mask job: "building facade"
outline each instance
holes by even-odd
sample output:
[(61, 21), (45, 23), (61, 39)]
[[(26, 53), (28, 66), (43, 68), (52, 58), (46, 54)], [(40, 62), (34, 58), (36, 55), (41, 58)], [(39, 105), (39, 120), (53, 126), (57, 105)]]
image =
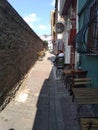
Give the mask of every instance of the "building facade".
[[(65, 59), (65, 63), (69, 63), (73, 65), (73, 67), (80, 67), (84, 70), (87, 70), (88, 72), (87, 76), (92, 78), (92, 87), (98, 87), (98, 47), (98, 0), (61, 0), (57, 0), (59, 5), (58, 8), (59, 6), (58, 12), (60, 17), (63, 18), (64, 22), (65, 28), (64, 32), (62, 34), (62, 38), (64, 41), (64, 47)], [(96, 104), (96, 111), (98, 114), (98, 108)]]
[[(62, 50), (64, 51), (65, 57), (65, 64), (69, 64), (73, 65), (74, 68), (75, 64), (78, 60), (79, 59), (74, 57), (76, 57), (75, 46), (75, 37), (77, 29), (75, 28), (77, 28), (76, 25), (76, 18), (77, 4), (77, 0), (71, 1), (73, 0), (56, 0), (55, 4), (55, 8), (54, 23), (54, 28), (60, 21), (64, 26), (64, 30), (60, 33), (57, 32), (57, 30), (55, 30), (55, 41), (59, 39), (62, 39)], [(58, 46), (58, 44), (56, 44), (57, 49), (59, 49)], [(61, 29), (63, 28), (61, 27), (57, 27)], [(77, 56), (78, 58), (78, 53)]]

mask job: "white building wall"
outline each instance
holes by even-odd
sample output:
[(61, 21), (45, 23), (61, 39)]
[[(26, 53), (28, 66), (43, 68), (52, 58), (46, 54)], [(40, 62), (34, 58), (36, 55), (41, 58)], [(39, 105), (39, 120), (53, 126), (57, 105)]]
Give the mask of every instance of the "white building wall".
[(65, 31), (64, 36), (64, 43), (65, 53), (64, 51), (65, 57), (65, 64), (69, 64), (70, 62), (70, 54), (71, 50), (70, 52), (71, 48), (72, 47), (68, 46), (68, 33), (69, 32)]

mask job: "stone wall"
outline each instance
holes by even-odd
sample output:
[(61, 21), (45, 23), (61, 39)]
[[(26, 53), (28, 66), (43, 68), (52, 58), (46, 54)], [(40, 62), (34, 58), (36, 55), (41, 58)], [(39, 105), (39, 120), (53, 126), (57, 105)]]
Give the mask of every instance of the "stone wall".
[(27, 24), (19, 15), (9, 3), (5, 0), (0, 0), (0, 97), (2, 94), (4, 90), (5, 92), (5, 93), (12, 89), (24, 76), (35, 62), (37, 59), (37, 52), (43, 48), (43, 43), (42, 41)]

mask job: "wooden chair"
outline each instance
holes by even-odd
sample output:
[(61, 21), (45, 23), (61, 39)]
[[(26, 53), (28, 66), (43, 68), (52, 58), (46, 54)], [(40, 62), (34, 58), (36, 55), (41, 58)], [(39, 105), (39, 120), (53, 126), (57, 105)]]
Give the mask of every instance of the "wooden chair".
[(61, 78), (63, 84), (64, 82), (64, 86), (66, 82), (67, 84), (68, 78), (68, 74), (66, 74), (66, 71), (70, 70), (72, 67), (70, 64), (64, 64), (63, 72)]
[(87, 78), (86, 77), (82, 78), (74, 78), (73, 81), (73, 87), (86, 87), (86, 85), (92, 86), (91, 85), (91, 78)]
[(87, 75), (88, 72), (83, 70), (74, 70), (76, 71), (72, 71), (72, 75), (70, 88), (69, 91), (70, 95), (73, 95), (73, 91), (72, 88), (78, 88), (76, 89), (80, 88), (83, 88), (89, 86), (91, 87), (92, 81), (91, 83), (91, 78), (88, 78)]
[(98, 130), (98, 119), (96, 118), (90, 117), (92, 118), (88, 117), (90, 118), (82, 118), (80, 119), (80, 123), (82, 130)]
[(91, 78), (87, 78), (87, 75), (88, 71), (80, 70), (76, 70), (78, 71), (72, 71), (72, 86), (70, 87), (84, 87), (88, 84), (91, 85)]

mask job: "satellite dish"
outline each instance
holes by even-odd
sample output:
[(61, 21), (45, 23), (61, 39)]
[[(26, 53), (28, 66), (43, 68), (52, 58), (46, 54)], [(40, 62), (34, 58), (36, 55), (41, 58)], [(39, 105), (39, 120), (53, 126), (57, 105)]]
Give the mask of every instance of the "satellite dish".
[(55, 26), (55, 32), (58, 33), (63, 33), (65, 29), (65, 27), (63, 23), (61, 22), (57, 22)]

